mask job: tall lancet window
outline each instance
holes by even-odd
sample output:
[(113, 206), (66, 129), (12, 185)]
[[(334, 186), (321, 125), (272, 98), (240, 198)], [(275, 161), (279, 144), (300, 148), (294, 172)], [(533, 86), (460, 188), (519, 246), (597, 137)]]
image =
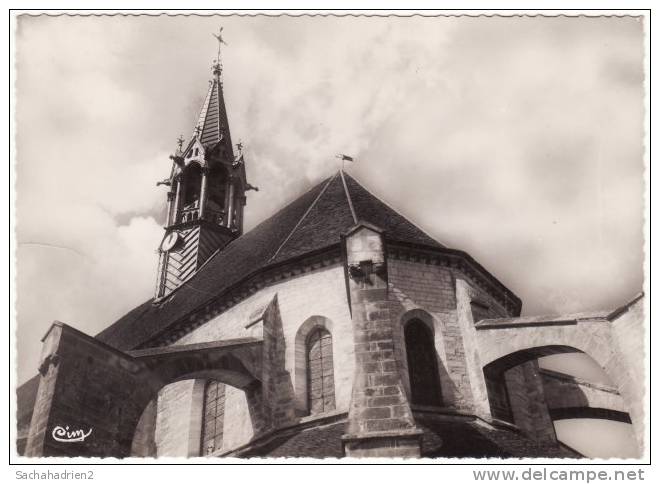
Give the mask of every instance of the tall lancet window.
[(202, 430), (202, 440), (201, 444), (202, 455), (209, 455), (218, 450), (222, 447), (223, 439), (225, 404), (225, 384), (212, 380), (207, 382), (205, 389)]
[(333, 368), (332, 339), (331, 334), (323, 328), (319, 328), (310, 334), (307, 340), (307, 366), (308, 370), (307, 374), (308, 408), (311, 415), (327, 412), (335, 409), (335, 394)]
[(437, 362), (432, 331), (427, 327), (425, 323), (417, 319), (413, 319), (405, 327), (405, 339), (412, 403), (421, 405), (442, 406), (442, 396)]
[(202, 168), (196, 163), (191, 163), (186, 169), (184, 173), (184, 178), (185, 182), (184, 189), (184, 209), (188, 209), (194, 206), (198, 209), (201, 186), (202, 174)]

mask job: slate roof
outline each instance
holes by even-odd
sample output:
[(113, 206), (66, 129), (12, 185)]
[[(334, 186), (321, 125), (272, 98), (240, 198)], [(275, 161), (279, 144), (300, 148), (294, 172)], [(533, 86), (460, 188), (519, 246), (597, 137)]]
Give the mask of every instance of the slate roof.
[[(217, 74), (210, 83), (208, 92), (198, 118), (196, 125), (195, 130), (199, 130), (199, 138), (202, 144), (206, 147), (214, 144), (220, 141), (222, 135), (230, 137), (229, 127), (221, 82)], [(232, 147), (231, 140), (229, 137), (227, 145)]]
[(140, 346), (175, 323), (195, 309), (202, 307), (220, 294), (238, 284), (248, 277), (272, 266), (312, 252), (337, 246), (340, 241), (340, 235), (354, 226), (357, 220), (367, 222), (382, 228), (389, 240), (419, 244), (435, 248), (443, 246), (369, 192), (350, 176), (340, 171), (314, 187), (247, 233), (236, 239), (216, 254), (200, 269), (196, 275), (177, 290), (162, 304), (154, 305), (150, 299), (134, 309), (95, 337), (120, 350), (130, 350)]
[[(423, 431), (421, 457), (432, 458), (518, 458), (526, 457), (537, 458), (541, 457), (554, 458), (578, 458), (583, 456), (562, 444), (556, 445), (536, 442), (515, 431), (481, 423), (477, 420), (449, 419), (440, 420), (417, 420), (417, 424)], [(346, 431), (346, 421), (304, 429), (298, 432), (284, 432), (266, 445), (253, 447), (236, 455), (244, 458), (253, 457), (278, 457), (339, 458), (344, 457), (341, 438)]]

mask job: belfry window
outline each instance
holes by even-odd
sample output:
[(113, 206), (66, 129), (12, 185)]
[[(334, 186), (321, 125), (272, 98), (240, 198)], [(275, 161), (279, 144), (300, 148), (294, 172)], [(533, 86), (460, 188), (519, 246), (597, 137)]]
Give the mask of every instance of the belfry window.
[(184, 208), (190, 207), (193, 204), (199, 200), (202, 176), (201, 167), (196, 163), (192, 163), (188, 168), (187, 166), (184, 176), (185, 183), (184, 186)]
[(412, 404), (431, 406), (442, 406), (442, 396), (437, 361), (432, 332), (423, 321), (414, 319), (405, 326), (405, 344), (407, 357), (411, 395)]
[(308, 408), (311, 415), (327, 412), (335, 409), (335, 394), (333, 368), (332, 337), (328, 331), (321, 327), (310, 334), (307, 340), (307, 376)]
[(202, 440), (201, 445), (202, 455), (209, 455), (222, 447), (224, 427), (225, 395), (225, 384), (213, 380), (209, 380), (206, 385), (204, 395), (204, 403), (202, 429)]

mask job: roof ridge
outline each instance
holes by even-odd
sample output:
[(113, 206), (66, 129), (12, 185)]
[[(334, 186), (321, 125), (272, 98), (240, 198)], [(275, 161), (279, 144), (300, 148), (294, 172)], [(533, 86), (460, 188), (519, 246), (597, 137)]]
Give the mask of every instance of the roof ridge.
[[(222, 140), (222, 129), (221, 125), (223, 121), (221, 118), (220, 113), (221, 108), (220, 107), (221, 96), (220, 91), (221, 87), (220, 82), (216, 82), (216, 79), (213, 80), (216, 90), (216, 94), (218, 106), (217, 108), (218, 112), (218, 123), (216, 131), (216, 135), (218, 140)], [(208, 118), (208, 112), (207, 114), (207, 120)], [(224, 104), (224, 98), (223, 101)]]
[(267, 263), (272, 262), (277, 256), (281, 250), (284, 246), (289, 240), (295, 232), (302, 222), (307, 216), (325, 192), (328, 187), (336, 178), (338, 174), (335, 174), (329, 179), (317, 196), (304, 213), (287, 236), (279, 246), (272, 256), (268, 259)]
[(339, 170), (339, 172), (342, 182), (344, 190), (353, 218), (355, 224), (359, 223), (358, 222), (358, 218), (356, 214), (348, 188), (344, 177), (344, 173), (343, 170)]
[(421, 232), (432, 240), (441, 245), (445, 247), (450, 247), (443, 242), (438, 241), (436, 237), (432, 236), (425, 230), (418, 226), (408, 215), (401, 212), (402, 211), (393, 207), (388, 203), (373, 193), (366, 187), (349, 174), (347, 172), (346, 176), (347, 176), (373, 197), (388, 208), (401, 216), (409, 223)]
[(198, 120), (195, 126), (193, 136), (193, 140), (195, 137), (195, 135), (199, 127), (200, 140), (204, 129), (208, 115), (208, 109), (210, 105), (210, 100), (212, 96), (213, 84), (212, 82), (208, 90), (198, 116)]

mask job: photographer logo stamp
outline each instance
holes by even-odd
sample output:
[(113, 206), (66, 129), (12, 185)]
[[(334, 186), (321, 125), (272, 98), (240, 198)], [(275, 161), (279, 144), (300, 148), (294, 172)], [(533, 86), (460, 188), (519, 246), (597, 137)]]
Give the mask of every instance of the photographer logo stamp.
[(59, 442), (71, 443), (76, 442), (83, 442), (92, 432), (91, 427), (87, 433), (80, 429), (70, 431), (68, 426), (63, 427), (57, 426), (52, 430), (52, 435), (53, 439)]

